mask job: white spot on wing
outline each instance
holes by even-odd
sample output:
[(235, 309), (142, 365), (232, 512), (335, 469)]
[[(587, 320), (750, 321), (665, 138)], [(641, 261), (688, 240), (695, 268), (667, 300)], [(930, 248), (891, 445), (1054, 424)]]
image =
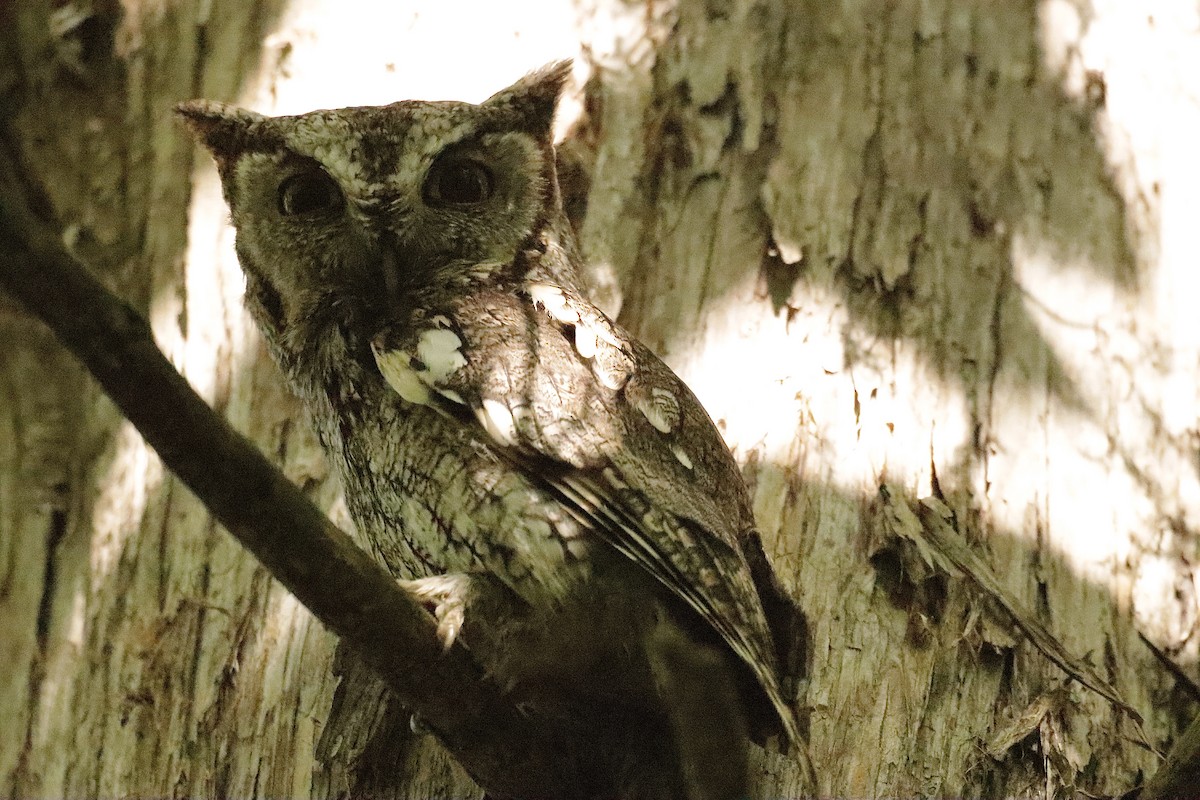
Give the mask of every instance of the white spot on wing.
[(619, 390), (626, 384), (630, 377), (630, 365), (623, 353), (614, 348), (598, 350), (592, 362), (592, 371), (601, 384), (615, 391)]
[(399, 350), (384, 351), (377, 348), (373, 343), (372, 348), (376, 363), (386, 381), (403, 399), (416, 404), (428, 405), (431, 397), (429, 389), (418, 372), (411, 365), (411, 355)]
[(655, 428), (663, 433), (670, 433), (676, 428), (680, 420), (680, 409), (678, 401), (674, 394), (668, 390), (660, 387), (655, 387), (651, 389), (649, 397), (642, 395), (635, 400), (635, 405)]
[(677, 444), (672, 444), (671, 447), (672, 452), (676, 458), (686, 469), (691, 470), (693, 469), (693, 464), (690, 458), (684, 449)]
[(590, 359), (594, 357), (598, 344), (598, 340), (596, 334), (590, 327), (578, 324), (575, 328), (575, 345), (577, 350), (582, 357), (586, 359)]
[(623, 347), (621, 340), (615, 334), (611, 328), (611, 323), (597, 311), (595, 321), (603, 324), (595, 324), (590, 327), (593, 334), (613, 347), (619, 350)]
[(417, 346), (417, 357), (427, 368), (422, 378), (427, 384), (434, 385), (440, 383), (468, 362), (460, 351), (463, 341), (451, 330), (440, 328), (422, 330)]
[(623, 490), (628, 488), (628, 484), (623, 480), (614, 468), (610, 467), (605, 467), (602, 473), (609, 485), (619, 490)]
[(476, 410), (476, 415), (481, 424), (492, 438), (503, 445), (510, 446), (515, 444), (517, 440), (516, 424), (511, 412), (504, 403), (486, 397), (482, 402), (482, 407)]
[(560, 288), (545, 283), (533, 282), (528, 285), (528, 291), (535, 304), (544, 308), (553, 319), (562, 323), (574, 325), (580, 320), (578, 314), (569, 307), (566, 297)]

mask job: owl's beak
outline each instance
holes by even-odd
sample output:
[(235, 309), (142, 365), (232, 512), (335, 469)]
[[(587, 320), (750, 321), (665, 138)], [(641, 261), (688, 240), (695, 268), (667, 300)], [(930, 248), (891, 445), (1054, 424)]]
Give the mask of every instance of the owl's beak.
[(392, 307), (399, 302), (401, 283), (400, 271), (401, 267), (393, 243), (385, 243), (381, 250), (379, 261), (379, 269), (386, 297)]

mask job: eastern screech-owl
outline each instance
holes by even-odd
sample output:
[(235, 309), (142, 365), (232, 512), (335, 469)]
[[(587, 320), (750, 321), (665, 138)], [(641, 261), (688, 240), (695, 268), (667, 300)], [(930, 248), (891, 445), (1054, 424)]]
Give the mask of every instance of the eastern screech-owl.
[[(798, 741), (795, 718), (780, 689), (771, 634), (737, 537), (754, 525), (748, 497), (733, 459), (698, 401), (669, 368), (585, 298), (578, 273), (579, 254), (560, 204), (550, 123), (569, 62), (535, 72), (480, 104), (411, 101), (272, 118), (201, 100), (179, 109), (217, 161), (234, 224), (248, 305), (273, 354), (315, 419), (326, 453), (340, 471), (351, 512), (366, 543), (409, 590), (435, 611), (446, 643), (457, 638), (516, 701), (547, 716), (621, 709), (631, 721), (630, 749), (656, 750), (657, 767), (630, 766), (623, 795), (726, 799), (745, 796), (746, 742), (753, 708), (765, 698), (789, 740)], [(667, 745), (636, 733), (659, 730)]]

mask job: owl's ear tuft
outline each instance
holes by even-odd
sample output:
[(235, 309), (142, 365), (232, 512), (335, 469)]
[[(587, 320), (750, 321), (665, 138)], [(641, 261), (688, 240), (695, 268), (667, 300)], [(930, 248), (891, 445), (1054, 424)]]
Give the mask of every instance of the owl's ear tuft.
[(551, 63), (526, 75), (511, 86), (495, 94), (484, 102), (484, 106), (510, 109), (521, 121), (523, 129), (536, 136), (549, 138), (555, 110), (560, 93), (572, 70), (572, 60), (566, 59)]
[(176, 105), (176, 112), (185, 122), (199, 142), (205, 146), (220, 163), (231, 160), (249, 148), (252, 142), (263, 138), (262, 127), (267, 118), (254, 112), (209, 100), (193, 100)]

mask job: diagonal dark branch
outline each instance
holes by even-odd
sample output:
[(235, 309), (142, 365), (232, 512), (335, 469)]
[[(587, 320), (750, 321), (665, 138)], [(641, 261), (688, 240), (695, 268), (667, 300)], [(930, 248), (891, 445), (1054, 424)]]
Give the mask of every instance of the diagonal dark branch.
[(589, 783), (549, 727), (521, 714), (487, 681), (460, 646), (443, 653), (431, 616), (398, 588), (390, 576), (335, 526), (246, 439), (206, 405), (154, 344), (148, 324), (134, 309), (109, 292), (63, 248), (47, 212), (49, 206), (17, 167), (13, 149), (0, 140), (0, 285), (45, 323), (83, 364), (176, 475), (194, 492), (210, 511), (305, 606), (373, 667), (408, 706), (418, 712), (480, 784), (499, 797), (574, 797)]

